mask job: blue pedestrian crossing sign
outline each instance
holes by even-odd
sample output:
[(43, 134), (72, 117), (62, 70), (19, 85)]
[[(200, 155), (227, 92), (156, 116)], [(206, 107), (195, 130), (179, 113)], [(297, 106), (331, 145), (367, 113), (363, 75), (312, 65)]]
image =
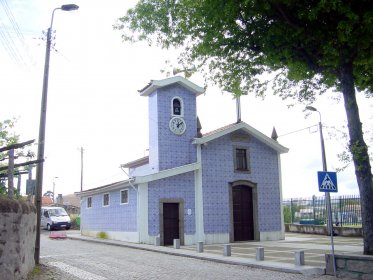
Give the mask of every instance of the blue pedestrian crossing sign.
[(337, 179), (336, 172), (323, 172), (319, 171), (318, 174), (318, 179), (319, 191), (322, 192), (338, 192), (337, 185)]

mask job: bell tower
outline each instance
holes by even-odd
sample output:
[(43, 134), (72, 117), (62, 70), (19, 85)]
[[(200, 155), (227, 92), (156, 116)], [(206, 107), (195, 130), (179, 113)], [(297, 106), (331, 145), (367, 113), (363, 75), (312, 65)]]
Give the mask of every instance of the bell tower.
[(147, 96), (149, 100), (149, 165), (153, 172), (157, 172), (163, 170), (177, 167), (196, 162), (196, 149), (192, 141), (198, 134), (196, 104), (196, 97), (204, 92), (205, 90), (186, 79), (180, 76), (176, 76), (162, 80), (152, 80), (146, 87), (140, 91), (140, 96)]

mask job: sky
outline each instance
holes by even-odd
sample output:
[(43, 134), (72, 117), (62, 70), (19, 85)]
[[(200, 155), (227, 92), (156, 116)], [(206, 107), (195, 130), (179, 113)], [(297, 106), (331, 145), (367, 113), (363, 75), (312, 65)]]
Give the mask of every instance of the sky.
[[(177, 52), (149, 46), (143, 42), (132, 44), (122, 41), (120, 31), (112, 30), (117, 18), (126, 14), (127, 10), (136, 4), (136, 0), (106, 0), (103, 5), (101, 1), (81, 0), (66, 2), (55, 0), (0, 0), (0, 93), (1, 101), (0, 120), (17, 117), (16, 133), (20, 135), (20, 142), (38, 138), (43, 73), (45, 57), (45, 33), (49, 26), (53, 9), (65, 4), (75, 3), (80, 9), (72, 12), (57, 10), (54, 16), (53, 29), (54, 45), (51, 53), (49, 79), (46, 132), (43, 193), (54, 188), (56, 193), (69, 194), (80, 191), (81, 179), (81, 148), (83, 148), (83, 190), (127, 179), (127, 175), (120, 169), (119, 165), (147, 155), (148, 141), (148, 100), (137, 92), (152, 80), (164, 79), (167, 75), (160, 70), (172, 71), (172, 65), (176, 65)], [(319, 116), (317, 112), (310, 114), (304, 111), (304, 105), (298, 104), (290, 108), (286, 106), (294, 101), (284, 101), (268, 92), (265, 100), (251, 96), (243, 96), (241, 100), (242, 120), (270, 137), (274, 126), (277, 130), (279, 143), (288, 148), (289, 152), (281, 156), (283, 198), (296, 198), (324, 195), (318, 191), (317, 172), (322, 170), (320, 139), (318, 128)], [(346, 116), (340, 93), (330, 93), (321, 97), (313, 104), (321, 113), (324, 130), (328, 170), (333, 171), (342, 165), (336, 155), (342, 152), (346, 143), (337, 131), (346, 131)], [(224, 93), (218, 88), (210, 85), (204, 95), (197, 97), (197, 112), (202, 124), (202, 133), (236, 122), (236, 102), (229, 93)], [(345, 171), (338, 173), (338, 195), (359, 194), (352, 164)], [(368, 130), (373, 126), (373, 101), (365, 99), (361, 93), (357, 95), (363, 129)], [(198, 72), (189, 79), (200, 86), (204, 85), (202, 75)], [(23, 177), (21, 190), (24, 194), (26, 176)]]

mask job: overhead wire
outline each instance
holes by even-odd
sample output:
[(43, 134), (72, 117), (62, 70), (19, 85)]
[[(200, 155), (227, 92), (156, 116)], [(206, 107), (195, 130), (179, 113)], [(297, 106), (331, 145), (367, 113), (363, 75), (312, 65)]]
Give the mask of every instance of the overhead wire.
[[(34, 61), (31, 55), (27, 44), (25, 38), (22, 33), (12, 11), (10, 6), (8, 4), (7, 0), (0, 0), (2, 6), (6, 16), (8, 18), (10, 25), (7, 26), (1, 19), (0, 22), (0, 33), (2, 44), (8, 54), (15, 63), (19, 65), (27, 65), (27, 64), (24, 58), (25, 57), (22, 53), (22, 49), (26, 55), (31, 63), (33, 64)], [(16, 43), (11, 34), (12, 33), (16, 34), (16, 39)], [(17, 45), (21, 47), (21, 51), (17, 46)], [(16, 44), (19, 42), (21, 44)]]

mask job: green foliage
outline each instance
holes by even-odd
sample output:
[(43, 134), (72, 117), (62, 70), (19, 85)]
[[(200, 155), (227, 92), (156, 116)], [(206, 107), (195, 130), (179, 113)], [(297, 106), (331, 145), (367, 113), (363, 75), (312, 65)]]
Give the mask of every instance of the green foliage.
[[(313, 102), (316, 96), (332, 86), (339, 87), (339, 69), (344, 63), (353, 62), (355, 84), (361, 90), (366, 90), (367, 96), (371, 96), (373, 89), (373, 31), (372, 27), (373, 17), (372, 6), (368, 0), (356, 1), (333, 0), (327, 1), (302, 1), (276, 0), (268, 1), (202, 0), (198, 1), (186, 0), (175, 1), (155, 0), (140, 0), (135, 8), (129, 10), (125, 16), (119, 19), (114, 28), (122, 31), (122, 38), (129, 41), (146, 40), (151, 44), (157, 44), (165, 48), (172, 46), (182, 47), (184, 51), (179, 61), (184, 65), (189, 65), (194, 61), (198, 66), (198, 70), (204, 68), (211, 79), (225, 89), (236, 94), (245, 94), (251, 91), (258, 95), (263, 95), (271, 81), (275, 91), (283, 97), (292, 97), (302, 101)], [(262, 74), (270, 71), (274, 72), (273, 80), (265, 80)]]
[(363, 217), (365, 237), (364, 244), (364, 254), (373, 254), (373, 247), (367, 244), (373, 244), (373, 220), (368, 213), (373, 213), (372, 178), (367, 146), (364, 141), (356, 99), (355, 88), (365, 93), (366, 97), (373, 97), (373, 6), (370, 0), (351, 1), (347, 0), (273, 0), (265, 1), (243, 0), (177, 0), (140, 0), (137, 5), (118, 21), (114, 28), (122, 31), (122, 39), (130, 41), (147, 40), (149, 44), (157, 44), (165, 48), (172, 46), (183, 48), (179, 59), (183, 69), (187, 69), (192, 64), (204, 72), (209, 80), (235, 95), (252, 93), (258, 96), (264, 96), (269, 86), (282, 98), (292, 98), (308, 104), (314, 102), (318, 95), (326, 93), (327, 89), (342, 91), (346, 110), (350, 140), (349, 148), (353, 156), (357, 181), (362, 197), (367, 196), (363, 211), (368, 214)]
[(106, 232), (98, 232), (97, 235), (98, 238), (104, 239), (108, 239), (108, 236)]
[(16, 120), (17, 119), (11, 119), (13, 120), (8, 119), (1, 122), (0, 123), (0, 147), (9, 145), (14, 144), (18, 142), (19, 136), (15, 134), (15, 133), (13, 130)]
[[(7, 146), (18, 143), (19, 141), (19, 135), (16, 134), (14, 130), (15, 124), (17, 120), (15, 119), (8, 119), (0, 122), (0, 147)], [(16, 150), (15, 154), (15, 158), (26, 157), (30, 158), (34, 157), (34, 153), (31, 150), (25, 151), (24, 147)], [(0, 166), (7, 166), (8, 156), (8, 151), (0, 153)], [(5, 178), (0, 178), (0, 195), (6, 195), (7, 191), (5, 184)], [(14, 198), (18, 199), (21, 198), (21, 194), (14, 188)], [(7, 174), (7, 170), (3, 170), (5, 171), (0, 171), (3, 174)], [(27, 169), (28, 167), (24, 168)]]
[(4, 182), (0, 181), (0, 197), (3, 196), (4, 196), (8, 193), (7, 192)]
[[(4, 183), (5, 182), (0, 181), (0, 197), (8, 197), (8, 194), (7, 189)], [(13, 191), (13, 198), (16, 199), (23, 199), (23, 198), (20, 193), (19, 193), (17, 189), (14, 188)]]
[(77, 214), (69, 214), (71, 221), (71, 228), (74, 229), (80, 229), (80, 216)]
[(290, 224), (292, 222), (292, 218), (291, 207), (289, 206), (284, 206), (283, 210), (284, 218), (284, 223), (286, 224)]

